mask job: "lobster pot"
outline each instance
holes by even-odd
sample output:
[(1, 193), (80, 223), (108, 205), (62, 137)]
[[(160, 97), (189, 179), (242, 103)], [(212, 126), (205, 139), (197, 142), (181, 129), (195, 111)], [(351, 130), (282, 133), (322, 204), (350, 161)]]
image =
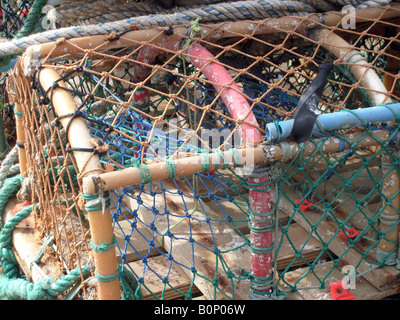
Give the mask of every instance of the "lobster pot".
[[(399, 98), (397, 21), (393, 12), (380, 20), (366, 18), (353, 29), (346, 29), (332, 19), (327, 27), (313, 16), (222, 23), (217, 25), (193, 23), (188, 25), (66, 40), (30, 48), (19, 61), (8, 84), (10, 98), (22, 109), (25, 140), (26, 174), (30, 182), (36, 225), (43, 236), (54, 235), (53, 258), (58, 260), (61, 273), (84, 266), (92, 267), (91, 281), (84, 279), (78, 298), (98, 299), (94, 284), (120, 283), (117, 296), (139, 299), (189, 299), (202, 295), (209, 299), (241, 299), (287, 295), (313, 286), (317, 293), (327, 293), (333, 278), (340, 279), (343, 265), (350, 265), (380, 289), (387, 284), (379, 275), (385, 271), (394, 276), (398, 245), (398, 157), (393, 142), (397, 141), (396, 102)], [(350, 112), (383, 104), (394, 113), (388, 120), (366, 121), (332, 129), (315, 131), (305, 143), (296, 144), (283, 131), (285, 121), (291, 119), (300, 97), (318, 74), (318, 65), (327, 62), (334, 63), (317, 109), (322, 116), (346, 109)], [(262, 228), (254, 223), (254, 191), (270, 206), (271, 215)], [(252, 258), (271, 254), (267, 273), (260, 277)], [(271, 238), (261, 249), (254, 239), (261, 234)], [(279, 134), (270, 137), (271, 124)], [(109, 274), (102, 258), (110, 262)], [(108, 279), (116, 272), (125, 276)], [(257, 214), (265, 219), (266, 211)]]

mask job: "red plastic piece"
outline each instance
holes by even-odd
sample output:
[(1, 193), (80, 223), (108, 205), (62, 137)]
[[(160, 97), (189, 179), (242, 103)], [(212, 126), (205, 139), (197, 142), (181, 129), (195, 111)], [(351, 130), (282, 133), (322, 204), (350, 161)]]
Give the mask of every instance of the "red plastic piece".
[[(311, 210), (311, 206), (314, 204), (306, 199), (304, 199), (304, 200), (300, 205), (300, 210), (303, 211), (309, 211)], [(295, 200), (296, 203), (300, 203), (302, 200), (303, 199), (299, 199)]]
[(333, 300), (351, 300), (355, 298), (355, 296), (348, 291), (349, 290), (343, 288), (343, 286), (342, 281), (337, 281), (339, 282), (330, 283), (330, 289), (331, 295)]
[[(338, 235), (345, 240), (348, 238), (353, 239), (357, 237), (360, 233), (358, 230), (353, 227), (352, 227), (343, 232), (339, 232)], [(347, 237), (346, 236), (347, 234)]]
[(24, 201), (24, 202), (16, 204), (13, 209), (12, 212), (14, 214), (18, 213), (20, 211), (24, 208), (30, 205), (31, 204), (30, 201)]
[(29, 13), (30, 9), (26, 10), (28, 9), (24, 9), (21, 11), (21, 15), (24, 17), (27, 17), (28, 13)]

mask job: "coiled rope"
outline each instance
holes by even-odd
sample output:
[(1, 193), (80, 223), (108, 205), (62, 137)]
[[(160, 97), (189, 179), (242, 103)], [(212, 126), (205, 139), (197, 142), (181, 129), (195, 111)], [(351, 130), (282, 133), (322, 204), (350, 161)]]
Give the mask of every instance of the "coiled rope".
[[(315, 0), (308, 0), (304, 2), (292, 0), (287, 1), (273, 0), (268, 1), (264, 0), (248, 0), (246, 1), (240, 1), (219, 3), (202, 6), (182, 7), (177, 7), (171, 10), (160, 11), (156, 15), (150, 12), (145, 15), (110, 22), (87, 25), (88, 26), (74, 26), (51, 30), (18, 39), (14, 39), (0, 44), (0, 56), (9, 55), (22, 52), (28, 47), (34, 45), (51, 42), (61, 38), (69, 39), (87, 36), (108, 34), (113, 31), (119, 33), (128, 31), (133, 29), (147, 29), (162, 26), (169, 26), (187, 24), (199, 18), (202, 23), (215, 22), (263, 19), (273, 17), (280, 17), (290, 15), (305, 15), (317, 12), (317, 8), (313, 6), (317, 3)], [(364, 6), (389, 4), (392, 0), (375, 0), (371, 1), (353, 0), (339, 0), (338, 3), (342, 5), (349, 4), (359, 6)], [(143, 6), (147, 10), (156, 10), (153, 8)], [(319, 3), (318, 8), (322, 8)]]
[[(83, 279), (91, 275), (91, 270), (90, 266), (84, 265), (73, 270), (67, 274), (54, 281), (50, 278), (46, 278), (34, 283), (20, 277), (19, 266), (12, 249), (12, 234), (15, 228), (18, 224), (29, 216), (33, 209), (33, 204), (24, 208), (7, 221), (0, 231), (0, 261), (2, 269), (2, 273), (0, 276), (0, 299), (25, 300), (54, 300), (59, 296), (64, 294)], [(0, 191), (0, 217), (4, 214), (7, 203), (17, 194), (26, 178), (19, 174), (6, 180)], [(123, 299), (142, 299), (143, 297), (140, 289), (136, 280), (130, 272), (126, 269), (118, 272), (115, 276), (120, 278), (124, 295)], [(36, 260), (40, 260), (42, 256), (40, 252)], [(108, 250), (103, 247), (96, 250)], [(10, 152), (10, 157), (14, 155), (14, 152)]]

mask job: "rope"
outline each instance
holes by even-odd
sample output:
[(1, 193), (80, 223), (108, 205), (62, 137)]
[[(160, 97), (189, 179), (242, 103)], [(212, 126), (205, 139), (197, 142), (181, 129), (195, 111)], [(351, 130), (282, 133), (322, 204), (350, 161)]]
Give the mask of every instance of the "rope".
[[(0, 275), (0, 299), (43, 300), (53, 300), (73, 287), (76, 283), (90, 275), (90, 267), (85, 265), (73, 270), (66, 275), (61, 277), (55, 282), (49, 278), (43, 279), (36, 283), (33, 283), (27, 280), (19, 278), (19, 268), (12, 249), (12, 233), (14, 229), (20, 222), (28, 217), (32, 211), (33, 204), (24, 208), (9, 219), (0, 232), (0, 256), (2, 264), (2, 271), (3, 275)], [(142, 296), (140, 289), (137, 285), (136, 279), (126, 270), (122, 274), (119, 266), (118, 272), (114, 275), (106, 277), (100, 275), (95, 271), (96, 278), (100, 281), (110, 281), (119, 278), (121, 278), (126, 299), (133, 297), (140, 300)], [(8, 179), (0, 191), (0, 215), (4, 213), (5, 205), (9, 199), (15, 195), (24, 180), (23, 176), (18, 176)], [(103, 252), (112, 248), (116, 242), (115, 236), (113, 240), (110, 244), (105, 244), (98, 246), (91, 245), (94, 250)], [(41, 249), (33, 263), (39, 262), (43, 255), (43, 251)], [(53, 241), (52, 234), (45, 242), (44, 247)]]
[[(89, 24), (110, 22), (139, 16), (152, 15), (172, 14), (194, 10), (206, 10), (212, 5), (219, 15), (222, 14), (227, 16), (232, 15), (239, 17), (240, 13), (235, 10), (240, 8), (239, 6), (235, 7), (231, 5), (231, 2), (227, 3), (200, 3), (197, 5), (191, 4), (181, 7), (177, 7), (166, 11), (153, 3), (155, 2), (135, 2), (127, 3), (125, 2), (113, 1), (118, 3), (111, 8), (107, 7), (101, 11), (96, 11), (95, 8), (99, 8), (101, 10), (104, 6), (103, 1), (96, 1), (94, 4), (86, 5), (85, 6), (64, 11), (61, 13), (58, 11), (57, 19), (63, 26), (81, 24)], [(302, 2), (296, 1), (290, 1), (284, 6), (280, 5), (286, 3), (279, 0), (274, 0), (269, 2), (271, 9), (273, 8), (277, 11), (288, 11), (289, 6), (293, 6), (295, 11), (303, 11), (305, 6)], [(247, 4), (241, 8), (244, 10), (250, 10), (250, 14), (256, 16), (259, 7), (256, 1), (250, 1), (256, 5)], [(325, 5), (324, 8), (326, 11), (334, 8), (330, 5)], [(204, 19), (205, 14), (199, 13)], [(219, 19), (217, 16), (215, 19)]]
[(24, 179), (23, 175), (18, 175), (16, 176), (8, 179), (0, 190), (0, 215), (1, 217), (4, 213), (4, 212), (6, 205), (11, 198), (16, 195), (16, 194), (19, 190)]
[(73, 270), (68, 274), (59, 278), (58, 280), (54, 282), (49, 278), (43, 279), (35, 284), (25, 279), (10, 279), (0, 275), (0, 297), (15, 300), (54, 300), (59, 296), (68, 290), (76, 283), (81, 280), (81, 276), (86, 277), (90, 275), (90, 268), (86, 266), (82, 266), (82, 268), (77, 268)]
[(8, 154), (4, 160), (2, 162), (0, 169), (0, 188), (4, 185), (4, 181), (7, 177), (11, 169), (15, 162), (18, 158), (18, 146), (15, 146)]
[[(166, 11), (162, 9), (157, 1), (135, 2), (128, 2), (121, 0), (107, 1), (98, 0), (89, 4), (84, 3), (71, 9), (69, 5), (64, 5), (57, 9), (57, 19), (62, 26), (66, 26), (79, 23), (80, 24), (102, 23), (124, 19), (143, 15), (158, 14), (163, 14), (179, 12), (197, 7), (214, 5), (219, 8), (223, 7), (227, 4), (220, 0), (198, 0), (194, 1), (184, 0), (176, 1), (176, 7)], [(320, 11), (328, 11), (340, 9), (337, 2), (328, 0), (324, 1), (307, 0), (303, 2)], [(356, 6), (362, 8), (379, 5), (388, 5), (392, 0), (358, 1), (352, 1), (346, 0), (338, 2), (343, 6), (348, 5)], [(276, 3), (282, 1), (272, 1), (272, 5), (276, 7)], [(230, 1), (230, 3), (238, 1)]]
[(15, 258), (14, 254), (12, 250), (12, 234), (16, 226), (23, 220), (29, 216), (32, 210), (33, 206), (31, 205), (24, 208), (11, 218), (10, 218), (1, 231), (0, 236), (0, 244), (1, 252), (0, 256), (2, 261), (3, 270), (3, 274), (7, 275), (8, 278), (17, 278), (19, 274), (18, 264)]
[(17, 39), (30, 35), (33, 31), (42, 13), (42, 8), (46, 5), (47, 1), (48, 0), (35, 0), (33, 4), (25, 21), (23, 26), (18, 33), (13, 39)]
[[(189, 8), (181, 7), (177, 7), (172, 10), (164, 11), (157, 14), (146, 15), (122, 20), (84, 26), (75, 26), (52, 30), (22, 38), (0, 44), (0, 56), (23, 52), (28, 47), (34, 45), (51, 42), (61, 38), (69, 39), (87, 36), (108, 34), (113, 31), (119, 33), (129, 31), (133, 29), (147, 29), (162, 26), (182, 25), (200, 18), (203, 23), (212, 22), (233, 21), (253, 19), (253, 20), (274, 17), (280, 17), (290, 15), (305, 15), (317, 12), (316, 8), (307, 3), (291, 0), (287, 1), (273, 0), (269, 2), (262, 0), (247, 0), (234, 2), (213, 4), (205, 6), (194, 6)], [(364, 2), (355, 0), (350, 3), (346, 0), (346, 4), (351, 4), (356, 5)], [(392, 0), (379, 0), (388, 3)], [(316, 2), (309, 0), (310, 4)]]

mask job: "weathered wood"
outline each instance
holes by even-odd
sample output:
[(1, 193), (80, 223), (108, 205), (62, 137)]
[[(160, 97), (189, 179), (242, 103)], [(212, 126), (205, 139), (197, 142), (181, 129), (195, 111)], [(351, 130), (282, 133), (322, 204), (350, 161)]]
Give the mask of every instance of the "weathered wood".
[[(56, 280), (62, 275), (61, 266), (58, 262), (51, 259), (45, 254), (40, 263), (38, 263), (38, 267), (31, 268), (31, 264), (35, 259), (43, 244), (43, 240), (35, 226), (34, 217), (29, 216), (18, 224), (15, 228), (12, 235), (13, 252), (18, 262), (27, 279), (35, 283), (47, 276), (54, 280)], [(14, 216), (13, 211), (14, 206), (19, 202), (15, 200), (12, 200), (7, 204), (3, 218), (3, 224), (7, 223), (8, 220)]]
[[(148, 225), (154, 223), (157, 233), (165, 233), (168, 229), (175, 236), (158, 239), (172, 256), (175, 261), (189, 267), (182, 270), (191, 278), (193, 273), (187, 268), (194, 266), (200, 276), (196, 277), (195, 284), (208, 299), (223, 299), (233, 294), (232, 285), (236, 299), (247, 299), (249, 292), (249, 284), (244, 281), (231, 281), (224, 271), (217, 255), (213, 252), (215, 244), (220, 251), (226, 265), (233, 274), (240, 275), (243, 270), (250, 272), (251, 253), (247, 246), (243, 245), (245, 240), (236, 233), (229, 222), (212, 220), (226, 217), (222, 210), (218, 211), (218, 205), (213, 201), (202, 204), (197, 212), (190, 212), (194, 207), (194, 199), (186, 196), (184, 203), (175, 186), (170, 180), (161, 182), (168, 192), (150, 195), (147, 190), (131, 198), (130, 208), (138, 208), (139, 219)], [(311, 238), (302, 228), (293, 227), (288, 230), (291, 238), (296, 240), (293, 245), (297, 251), (303, 248), (304, 259), (313, 262), (317, 257), (326, 258), (326, 253), (321, 254), (321, 246), (315, 239)], [(278, 268), (285, 268), (289, 264), (294, 267), (304, 264), (303, 260), (294, 258), (294, 250), (288, 243), (285, 237), (278, 261)], [(235, 211), (231, 209), (232, 203), (228, 201), (221, 201), (221, 205), (227, 206), (225, 212), (234, 219), (239, 215), (245, 216), (238, 204)], [(182, 181), (177, 181), (180, 190), (186, 194), (190, 191)], [(218, 281), (218, 288), (215, 293), (212, 281), (215, 277)], [(152, 190), (161, 191), (161, 185), (156, 185), (153, 181)], [(203, 209), (211, 219), (210, 224), (204, 222), (205, 216)], [(191, 213), (191, 219), (184, 218), (186, 210)], [(138, 206), (136, 199), (139, 196), (144, 205)], [(166, 209), (172, 213), (168, 216), (162, 214)], [(191, 243), (187, 240), (190, 235), (196, 242)], [(155, 217), (152, 210), (156, 209), (158, 213)], [(216, 273), (218, 263), (218, 273)], [(220, 292), (220, 288), (224, 293)]]
[[(195, 284), (208, 299), (225, 299), (232, 296), (232, 286), (221, 264), (220, 256), (214, 253), (214, 246), (220, 248), (221, 245), (237, 241), (239, 246), (243, 243), (244, 239), (237, 235), (229, 223), (224, 221), (218, 221), (218, 215), (211, 210), (203, 201), (196, 211), (192, 211), (195, 207), (194, 198), (186, 197), (184, 202), (175, 185), (170, 181), (161, 182), (168, 192), (156, 194), (152, 196), (144, 192), (139, 195), (145, 206), (139, 206), (138, 213), (140, 219), (149, 225), (153, 223), (158, 233), (165, 234), (160, 240), (166, 250), (170, 252), (175, 261), (189, 267), (194, 267), (199, 275), (195, 280)], [(176, 181), (179, 185), (179, 189), (187, 195), (192, 193), (182, 182)], [(153, 213), (144, 207), (156, 209), (160, 213), (155, 217)], [(136, 200), (132, 198), (130, 208), (138, 207)], [(192, 277), (192, 270), (183, 268), (188, 277)], [(214, 289), (213, 279), (217, 279), (218, 289)], [(161, 186), (156, 186), (156, 181), (151, 186), (160, 190)], [(190, 218), (185, 218), (186, 210), (191, 214)], [(162, 214), (166, 209), (172, 214), (167, 215)], [(168, 236), (165, 232), (169, 230), (174, 236)], [(207, 217), (211, 218), (208, 224), (204, 221)], [(235, 299), (243, 298), (235, 293)], [(187, 241), (191, 237), (195, 242)]]
[[(291, 268), (304, 265), (306, 260), (310, 263), (314, 262), (316, 259), (320, 260), (329, 258), (328, 252), (322, 252), (322, 244), (316, 239), (309, 237), (309, 234), (300, 226), (296, 223), (293, 223), (288, 230), (288, 235), (291, 240), (292, 238), (292, 244), (290, 244), (287, 237), (283, 237), (280, 231), (278, 235), (277, 239), (281, 239), (282, 243), (279, 252), (276, 266), (278, 270), (283, 270), (289, 266)], [(231, 266), (231, 271), (238, 274), (251, 271), (251, 267), (249, 261), (251, 261), (251, 250), (246, 246), (232, 252), (226, 251), (237, 244), (233, 242), (221, 246), (220, 250), (224, 252), (222, 255), (229, 266)], [(250, 280), (242, 280), (240, 281), (234, 281), (234, 285), (235, 291), (239, 293), (239, 296), (249, 299), (250, 285)], [(303, 259), (296, 258), (295, 254), (295, 250), (302, 250), (302, 255)]]
[[(241, 196), (236, 196), (234, 202), (228, 201), (227, 200), (209, 201), (207, 202), (207, 206), (217, 215), (221, 218), (224, 218), (224, 212), (230, 215), (229, 216), (233, 218), (234, 221), (232, 223), (236, 226), (235, 230), (236, 232), (236, 228), (243, 234), (248, 234), (249, 230), (247, 218), (248, 210), (248, 206), (245, 200)], [(223, 209), (222, 211), (221, 206)], [(243, 196), (249, 196), (248, 195)]]
[[(328, 248), (338, 256), (345, 263), (350, 265), (357, 266), (357, 271), (360, 272), (369, 271), (362, 276), (366, 279), (378, 289), (381, 290), (386, 290), (387, 288), (397, 286), (399, 282), (400, 271), (394, 267), (386, 266), (370, 271), (372, 265), (366, 261), (359, 252), (365, 250), (360, 243), (357, 245), (357, 249), (348, 247), (347, 242), (339, 237), (331, 238), (337, 230), (338, 226), (325, 218), (321, 219), (321, 217), (318, 213), (311, 211), (294, 214), (294, 209), (292, 203), (282, 196), (278, 208), (290, 216), (314, 237), (320, 239), (329, 244)], [(288, 189), (284, 192), (292, 199), (296, 199), (296, 196), (293, 191)], [(368, 260), (375, 261), (371, 250), (368, 254)], [(315, 226), (316, 230), (312, 231), (311, 226)], [(276, 193), (274, 189), (272, 193)]]
[[(286, 225), (288, 231), (286, 236), (282, 236), (281, 230), (279, 230), (278, 237), (278, 241), (280, 245), (280, 249), (278, 253), (277, 266), (277, 270), (283, 270), (288, 267), (290, 268), (304, 265), (306, 261), (312, 264), (316, 259), (320, 260), (329, 258), (329, 252), (323, 251), (321, 241), (309, 236), (309, 233), (304, 230), (298, 223), (293, 223), (287, 227)], [(295, 251), (302, 251), (301, 258), (296, 258)], [(277, 242), (274, 246), (278, 246)]]
[[(304, 300), (333, 300), (330, 291), (330, 283), (341, 281), (345, 276), (345, 274), (336, 269), (332, 272), (328, 274), (333, 268), (333, 264), (332, 260), (327, 262), (316, 265), (312, 273), (308, 268), (302, 268), (289, 272), (285, 276), (285, 280), (293, 286), (296, 282), (296, 287), (300, 289), (297, 291)], [(400, 291), (400, 287), (388, 288), (383, 291), (379, 290), (362, 277), (356, 277), (355, 289), (348, 290), (355, 296), (355, 300), (378, 300), (396, 294)], [(311, 287), (319, 287), (321, 283), (318, 279), (323, 279), (326, 277), (325, 289), (308, 289)], [(279, 288), (282, 290), (287, 290), (289, 286), (282, 284)], [(309, 288), (303, 291), (299, 288)]]
[[(297, 267), (305, 264), (304, 259), (310, 263), (318, 259), (325, 259), (330, 257), (326, 252), (322, 252), (322, 244), (316, 239), (310, 238), (308, 233), (300, 226), (296, 223), (293, 223), (288, 230), (288, 237), (293, 240), (291, 245), (287, 237), (283, 237), (282, 243), (277, 261), (277, 269), (282, 270), (289, 266), (292, 267)], [(251, 258), (251, 251), (245, 246), (234, 251), (228, 251), (238, 246), (242, 240), (239, 236), (234, 236), (231, 241), (221, 245), (219, 248), (226, 263), (234, 274), (239, 274), (244, 271), (250, 272), (251, 267), (249, 262)], [(164, 287), (161, 279), (155, 275), (153, 271), (149, 270), (145, 275), (145, 284), (150, 283), (149, 290), (144, 289), (146, 299), (150, 299), (154, 298), (149, 291), (150, 290), (159, 297), (162, 289)], [(233, 283), (235, 292), (244, 299), (248, 299), (249, 289), (249, 280), (235, 281)], [(167, 259), (163, 256), (153, 256), (147, 261), (161, 261), (157, 267), (160, 276), (167, 274), (169, 267), (169, 262), (166, 264)], [(186, 274), (180, 281), (175, 289), (186, 292), (180, 288), (189, 288), (191, 280), (192, 273)], [(167, 299), (180, 297), (171, 287), (165, 287), (164, 297)], [(148, 248), (148, 242), (133, 241), (136, 249), (143, 248), (144, 253)], [(129, 264), (136, 270), (140, 265), (139, 277), (143, 271), (143, 262), (139, 260)], [(302, 255), (303, 259), (295, 258), (295, 254), (294, 250), (302, 250)], [(175, 263), (172, 263), (171, 267), (179, 269), (182, 268)], [(197, 287), (194, 285), (192, 294), (199, 292)], [(149, 266), (152, 270), (155, 262), (151, 262)], [(169, 278), (172, 287), (175, 280)], [(278, 233), (278, 239), (281, 239), (281, 233)], [(143, 226), (140, 231), (145, 234)], [(118, 241), (120, 241), (119, 237), (117, 236)], [(151, 278), (148, 281), (147, 277)], [(180, 272), (176, 270), (173, 272)]]
[[(131, 262), (140, 259), (145, 256), (151, 257), (152, 256), (159, 255), (160, 251), (165, 252), (164, 248), (158, 240), (154, 238), (149, 228), (139, 224), (139, 228), (132, 233), (132, 229), (131, 222), (127, 220), (124, 221), (120, 221), (114, 228), (114, 233), (116, 237), (119, 248), (124, 251), (126, 261)], [(120, 264), (122, 260), (120, 252), (117, 249), (117, 259)], [(149, 242), (154, 241), (154, 247), (150, 248)], [(129, 240), (125, 240), (125, 236), (129, 236)], [(134, 249), (131, 247), (134, 246)]]
[[(164, 255), (159, 255), (149, 258), (146, 263), (144, 282), (141, 288), (144, 300), (162, 299), (169, 300), (180, 298), (191, 290), (192, 296), (200, 292), (194, 284), (192, 286), (192, 278), (189, 278), (177, 264), (172, 262)], [(144, 263), (140, 260), (128, 264), (138, 276), (142, 276), (144, 268)], [(164, 284), (161, 279), (168, 276), (168, 284)]]
[[(235, 197), (239, 197), (239, 193), (243, 195), (249, 192), (246, 187), (240, 179), (238, 175), (231, 170), (227, 169), (219, 169), (217, 173), (212, 174), (216, 180), (216, 181), (210, 178), (202, 177), (201, 180), (197, 182), (198, 187), (197, 194), (204, 196), (208, 195), (211, 190), (216, 196), (222, 197), (226, 197), (228, 195)], [(192, 184), (192, 177), (183, 176), (178, 178), (182, 181), (186, 181), (187, 178)], [(230, 186), (224, 185), (229, 181), (232, 185)], [(206, 197), (203, 199), (206, 201), (212, 200)]]
[[(220, 204), (226, 213), (227, 212), (235, 221), (234, 223), (239, 230), (243, 234), (248, 234), (249, 232), (248, 221), (239, 221), (242, 220), (246, 220), (248, 212), (247, 211), (248, 209), (246, 201), (243, 199), (248, 199), (248, 193), (239, 196), (235, 196), (233, 197), (235, 201), (233, 202), (225, 200), (219, 200), (218, 203), (215, 201), (211, 201), (207, 202), (208, 207), (212, 209), (214, 213), (215, 213), (221, 217), (223, 216)], [(281, 225), (286, 225), (289, 219), (287, 215), (279, 211), (278, 214), (278, 219)]]

